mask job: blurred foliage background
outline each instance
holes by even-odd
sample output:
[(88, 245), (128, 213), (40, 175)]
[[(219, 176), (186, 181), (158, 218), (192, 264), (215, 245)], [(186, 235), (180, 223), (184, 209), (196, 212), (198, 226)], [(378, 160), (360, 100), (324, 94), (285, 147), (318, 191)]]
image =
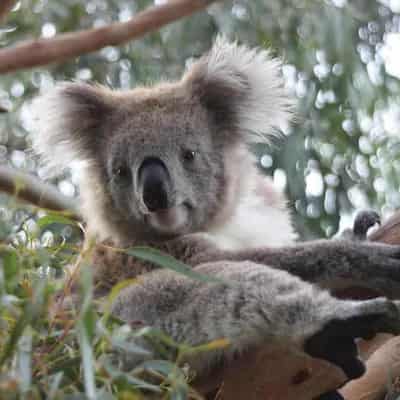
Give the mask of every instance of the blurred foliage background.
[[(361, 0), (271, 0), (235, 1), (217, 2), (207, 10), (122, 47), (112, 47), (53, 66), (0, 76), (0, 105), (12, 111), (0, 116), (0, 162), (41, 175), (34, 156), (29, 150), (31, 129), (29, 101), (39, 90), (48, 88), (56, 81), (66, 79), (94, 80), (119, 88), (129, 88), (139, 83), (180, 76), (187, 63), (207, 50), (218, 31), (247, 44), (272, 47), (274, 54), (283, 57), (285, 65), (283, 71), (287, 86), (299, 98), (299, 110), (296, 125), (283, 128), (284, 136), (270, 146), (260, 145), (255, 150), (260, 156), (260, 167), (273, 176), (276, 184), (286, 189), (299, 231), (305, 238), (331, 236), (355, 209), (372, 207), (387, 214), (400, 207), (400, 145), (396, 135), (400, 129), (400, 0), (365, 1)], [(87, 0), (52, 1), (48, 0), (22, 0), (17, 2), (6, 23), (0, 27), (0, 46), (7, 46), (32, 37), (52, 37), (58, 33), (99, 26), (115, 21), (125, 21), (144, 8), (163, 0)], [(11, 222), (17, 228), (29, 215), (23, 210), (11, 206), (5, 195), (0, 200), (0, 220)], [(73, 176), (65, 175), (54, 182), (65, 195), (76, 196)]]

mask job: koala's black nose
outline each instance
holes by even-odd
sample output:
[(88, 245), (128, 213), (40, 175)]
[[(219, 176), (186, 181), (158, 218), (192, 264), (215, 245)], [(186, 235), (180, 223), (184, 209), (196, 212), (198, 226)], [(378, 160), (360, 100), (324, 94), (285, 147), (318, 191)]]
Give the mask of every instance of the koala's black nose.
[(145, 159), (139, 169), (139, 184), (141, 188), (143, 201), (149, 211), (154, 212), (168, 208), (169, 203), (168, 192), (168, 188), (170, 179), (168, 171), (165, 165), (161, 160), (152, 157)]

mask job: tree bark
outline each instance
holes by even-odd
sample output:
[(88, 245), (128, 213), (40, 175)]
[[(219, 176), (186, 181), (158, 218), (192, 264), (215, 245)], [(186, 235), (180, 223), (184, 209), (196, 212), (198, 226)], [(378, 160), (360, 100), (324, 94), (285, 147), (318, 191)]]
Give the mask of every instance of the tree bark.
[(22, 200), (39, 207), (54, 210), (68, 212), (72, 217), (79, 218), (79, 213), (76, 200), (63, 195), (52, 185), (46, 184), (36, 177), (26, 173), (18, 171), (13, 168), (4, 165), (0, 165), (0, 192), (4, 192), (16, 197), (18, 199)]
[(107, 46), (115, 46), (140, 37), (147, 33), (158, 29), (165, 25), (205, 8), (217, 0), (171, 0), (164, 4), (152, 7), (135, 15), (132, 19), (126, 22), (117, 22), (103, 27), (56, 35), (54, 38), (24, 41), (14, 46), (5, 48), (0, 50), (0, 73), (8, 73), (13, 71), (45, 65), (56, 62), (60, 62), (91, 52), (95, 51)]

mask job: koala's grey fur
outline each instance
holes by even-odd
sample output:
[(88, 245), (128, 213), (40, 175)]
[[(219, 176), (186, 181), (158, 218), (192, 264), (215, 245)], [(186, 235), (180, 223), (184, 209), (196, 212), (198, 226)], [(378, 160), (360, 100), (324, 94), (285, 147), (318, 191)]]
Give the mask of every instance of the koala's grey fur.
[[(400, 248), (359, 242), (323, 241), (293, 245), (294, 234), (283, 198), (270, 183), (259, 175), (247, 145), (274, 133), (274, 129), (288, 121), (292, 104), (284, 89), (284, 83), (279, 73), (280, 63), (265, 50), (249, 48), (218, 38), (210, 53), (193, 64), (180, 81), (123, 92), (80, 83), (64, 83), (39, 99), (35, 108), (38, 118), (38, 131), (34, 138), (34, 145), (52, 167), (69, 167), (72, 162), (79, 161), (82, 169), (80, 186), (84, 213), (91, 233), (118, 246), (153, 245), (188, 263), (197, 271), (224, 280), (228, 284), (193, 281), (168, 271), (153, 270), (153, 266), (119, 255), (111, 258), (108, 251), (100, 248), (94, 260), (96, 280), (106, 290), (119, 280), (142, 274), (140, 282), (123, 290), (114, 303), (113, 312), (129, 323), (140, 321), (160, 328), (177, 340), (194, 345), (224, 337), (232, 343), (227, 350), (188, 360), (200, 374), (223, 359), (252, 346), (279, 342), (331, 361), (343, 368), (350, 379), (363, 373), (354, 350), (354, 338), (368, 336), (377, 331), (400, 333), (398, 304), (382, 298), (363, 302), (336, 300), (328, 292), (303, 280), (330, 287), (356, 281), (381, 290), (395, 298), (400, 294)], [(168, 206), (152, 211), (144, 199), (140, 175), (149, 158), (164, 170), (163, 195)]]

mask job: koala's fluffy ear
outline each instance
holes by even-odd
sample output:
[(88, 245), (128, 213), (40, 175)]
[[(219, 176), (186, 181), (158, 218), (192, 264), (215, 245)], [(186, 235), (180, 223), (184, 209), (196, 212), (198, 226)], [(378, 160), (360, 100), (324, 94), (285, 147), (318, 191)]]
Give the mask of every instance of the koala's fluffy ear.
[(100, 125), (112, 110), (111, 98), (113, 94), (108, 88), (81, 83), (61, 83), (47, 93), (40, 96), (32, 103), (32, 110), (34, 122), (33, 145), (36, 152), (41, 155), (48, 168), (65, 169), (71, 161), (90, 161), (100, 139)]
[(281, 74), (281, 60), (271, 57), (268, 50), (258, 48), (252, 49), (234, 42), (228, 42), (224, 37), (219, 36), (209, 54), (203, 57), (193, 64), (183, 78), (183, 82), (188, 85), (193, 96), (199, 96), (204, 105), (213, 113), (217, 123), (229, 130), (233, 129), (245, 135), (244, 139), (249, 142), (265, 139), (277, 132), (277, 128), (288, 123), (292, 114), (293, 102), (286, 92)]

